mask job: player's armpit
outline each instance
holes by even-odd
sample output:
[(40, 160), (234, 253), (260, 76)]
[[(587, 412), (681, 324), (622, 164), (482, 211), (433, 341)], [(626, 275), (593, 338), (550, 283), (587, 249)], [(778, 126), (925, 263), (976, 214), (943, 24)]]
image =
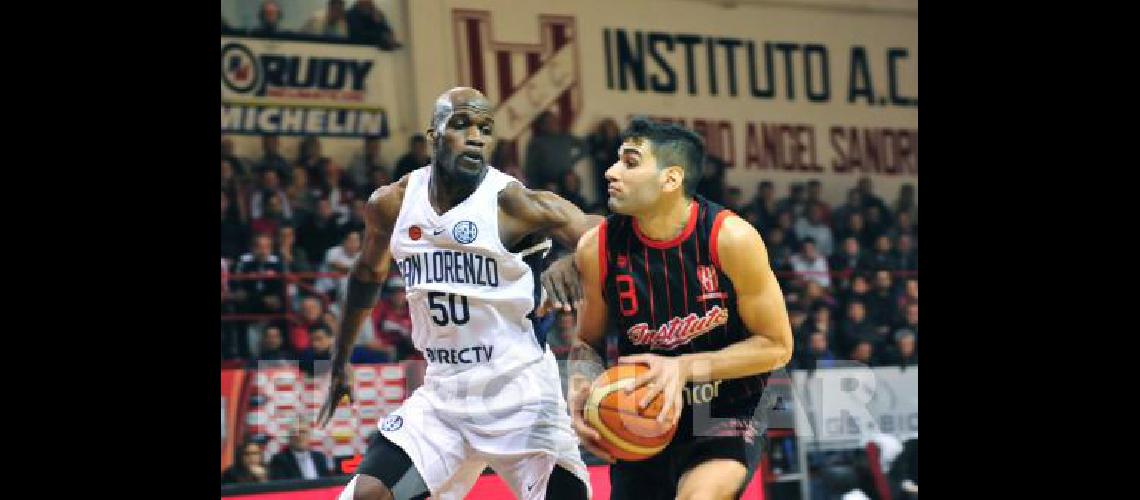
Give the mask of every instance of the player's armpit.
[(751, 337), (717, 351), (685, 355), (694, 370), (689, 370), (693, 376), (705, 376), (717, 379), (742, 377), (771, 371), (785, 366), (791, 358), (793, 350), (793, 337), (783, 294), (772, 270), (766, 248), (759, 234), (748, 222), (734, 215), (725, 218), (716, 240), (718, 260), (721, 268), (730, 280), (737, 295), (736, 309)]

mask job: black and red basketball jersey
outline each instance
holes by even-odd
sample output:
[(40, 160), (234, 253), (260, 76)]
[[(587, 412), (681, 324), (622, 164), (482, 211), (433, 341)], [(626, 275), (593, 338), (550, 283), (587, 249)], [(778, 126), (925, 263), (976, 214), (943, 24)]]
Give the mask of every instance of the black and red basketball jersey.
[[(647, 353), (669, 356), (721, 349), (750, 336), (739, 315), (734, 287), (723, 271), (718, 258), (716, 240), (722, 221), (733, 212), (700, 196), (693, 196), (687, 225), (673, 241), (653, 241), (643, 235), (633, 217), (618, 214), (610, 215), (602, 224), (599, 234), (599, 247), (602, 290), (608, 304), (609, 324), (617, 327), (620, 339), (618, 344), (620, 355)], [(691, 404), (712, 403), (715, 414), (739, 408), (749, 412), (759, 401), (768, 377), (767, 373), (738, 379), (725, 380), (715, 384), (697, 383), (687, 386), (685, 410), (689, 412)]]

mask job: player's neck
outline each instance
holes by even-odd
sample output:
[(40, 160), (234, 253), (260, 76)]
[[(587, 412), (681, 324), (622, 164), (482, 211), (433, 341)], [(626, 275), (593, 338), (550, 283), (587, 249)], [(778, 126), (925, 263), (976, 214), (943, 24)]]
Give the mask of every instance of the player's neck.
[(693, 200), (680, 196), (670, 201), (666, 201), (650, 213), (637, 216), (638, 229), (642, 235), (652, 240), (669, 241), (679, 236), (688, 223), (691, 211), (690, 207)]
[(486, 173), (485, 171), (476, 182), (469, 184), (446, 178), (446, 174), (440, 171), (437, 167), (433, 166), (434, 171), (429, 181), (429, 202), (437, 213), (441, 215), (461, 203), (477, 189)]

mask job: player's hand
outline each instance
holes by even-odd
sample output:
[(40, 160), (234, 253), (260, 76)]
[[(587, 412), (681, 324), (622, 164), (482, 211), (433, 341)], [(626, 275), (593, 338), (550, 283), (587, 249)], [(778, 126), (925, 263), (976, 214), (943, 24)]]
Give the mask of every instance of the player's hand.
[(583, 446), (591, 453), (608, 463), (615, 463), (614, 458), (602, 449), (597, 443), (600, 437), (596, 430), (587, 423), (584, 418), (584, 410), (586, 399), (588, 398), (591, 382), (583, 376), (572, 376), (568, 383), (569, 403), (574, 430)]
[(547, 301), (552, 309), (560, 309), (567, 312), (572, 311), (575, 305), (582, 297), (578, 271), (574, 261), (574, 255), (571, 253), (556, 260), (541, 274), (542, 287), (547, 291)]
[(345, 364), (338, 367), (335, 365), (331, 371), (329, 388), (327, 398), (321, 409), (318, 419), (319, 426), (323, 429), (331, 419), (337, 407), (346, 399), (349, 404), (353, 403), (353, 398), (351, 392), (351, 381), (348, 376), (349, 368)]
[(639, 403), (640, 408), (645, 409), (659, 394), (663, 399), (661, 410), (657, 417), (657, 421), (663, 423), (673, 418), (675, 410), (679, 419), (679, 411), (683, 402), (683, 388), (688, 378), (684, 364), (679, 357), (670, 357), (651, 354), (638, 354), (619, 358), (617, 363), (628, 364), (643, 364), (648, 366), (649, 370), (635, 378), (633, 385), (626, 389), (627, 393), (647, 384), (649, 388), (645, 396)]

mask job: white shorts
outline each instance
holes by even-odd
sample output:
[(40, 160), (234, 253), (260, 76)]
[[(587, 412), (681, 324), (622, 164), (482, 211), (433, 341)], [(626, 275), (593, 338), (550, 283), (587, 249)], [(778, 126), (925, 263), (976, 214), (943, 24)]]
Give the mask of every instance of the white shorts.
[(551, 472), (556, 464), (580, 478), (590, 493), (588, 472), (578, 449), (578, 439), (572, 428), (554, 356), (547, 347), (542, 358), (506, 373), (468, 372), (452, 377), (430, 377), (395, 411), (379, 424), (382, 434), (406, 452), (431, 492), (433, 500), (462, 499), (488, 465), (501, 477), (519, 499), (543, 499)]

